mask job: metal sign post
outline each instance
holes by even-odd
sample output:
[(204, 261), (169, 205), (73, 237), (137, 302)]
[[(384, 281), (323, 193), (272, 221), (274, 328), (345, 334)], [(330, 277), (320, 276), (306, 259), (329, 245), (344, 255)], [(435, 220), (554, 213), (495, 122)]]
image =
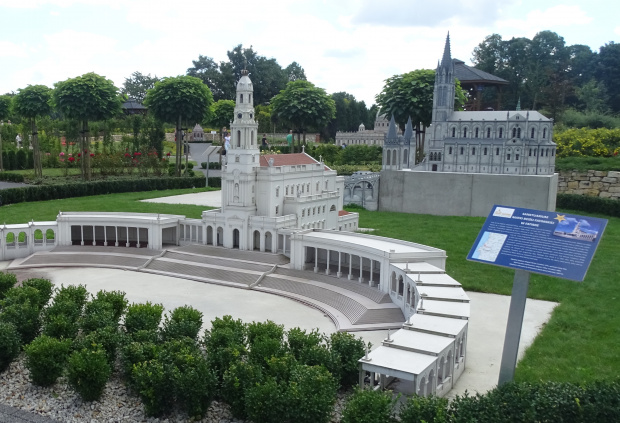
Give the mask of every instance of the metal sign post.
[(519, 345), (529, 284), (530, 276), (529, 272), (521, 270), (515, 270), (512, 293), (507, 324), (498, 384), (498, 386), (513, 380), (514, 374), (516, 368)]

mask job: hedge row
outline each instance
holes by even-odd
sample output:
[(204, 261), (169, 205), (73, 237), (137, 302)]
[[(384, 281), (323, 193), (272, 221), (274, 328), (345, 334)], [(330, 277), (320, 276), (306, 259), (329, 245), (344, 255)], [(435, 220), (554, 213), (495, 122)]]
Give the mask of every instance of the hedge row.
[[(581, 386), (568, 383), (543, 382), (534, 384), (524, 383), (509, 383), (483, 394), (458, 396), (450, 402), (445, 398), (412, 396), (398, 406), (391, 393), (371, 390), (357, 391), (348, 400), (343, 411), (341, 423), (397, 423), (418, 423), (422, 422), (451, 423), (489, 422), (498, 423), (531, 422), (583, 423), (588, 422), (617, 422), (620, 418), (620, 381), (598, 382)], [(399, 418), (395, 417), (398, 408)]]
[(558, 194), (556, 204), (557, 208), (603, 214), (612, 217), (620, 217), (620, 200), (615, 200), (604, 198), (570, 194)]
[(0, 181), (17, 182), (19, 183), (24, 182), (25, 178), (22, 174), (6, 172), (0, 172)]
[[(31, 186), (7, 189), (0, 191), (0, 205), (4, 205), (23, 202), (39, 201), (116, 193), (132, 192), (188, 188), (205, 186), (205, 177), (202, 175), (194, 177), (186, 177), (174, 178), (170, 177), (150, 178), (139, 178), (80, 182), (52, 185)], [(219, 178), (209, 178), (209, 186), (214, 187), (221, 186)]]

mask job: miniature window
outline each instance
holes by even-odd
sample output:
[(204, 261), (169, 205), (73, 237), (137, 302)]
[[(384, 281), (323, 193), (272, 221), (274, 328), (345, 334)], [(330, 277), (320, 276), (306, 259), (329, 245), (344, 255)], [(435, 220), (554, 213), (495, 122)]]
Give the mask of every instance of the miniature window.
[(335, 212), (336, 210), (335, 204), (334, 206), (333, 204), (330, 208), (330, 212)]
[(511, 154), (509, 152), (507, 155), (507, 159), (509, 162), (511, 158)]
[(466, 138), (467, 136), (467, 128), (463, 128), (463, 138)]
[(498, 148), (496, 148), (496, 155), (499, 155), (500, 151), (500, 149)]
[(305, 209), (302, 209), (302, 217), (305, 217)]
[(532, 128), (531, 130), (531, 134), (530, 138), (534, 138), (535, 134), (535, 128)]
[(289, 194), (289, 186), (286, 186), (285, 193), (286, 196), (290, 195)]
[(453, 138), (456, 137), (456, 128), (453, 127), (452, 130), (452, 136)]
[(485, 147), (483, 151), (483, 154), (486, 156), (488, 152), (488, 149)]
[(240, 103), (243, 103), (243, 94), (240, 94)]
[(487, 128), (487, 133), (486, 137), (489, 138), (490, 138), (491, 133), (491, 129), (489, 128)]
[(316, 207), (313, 207), (312, 212), (313, 210), (313, 215), (316, 215)]
[(521, 128), (517, 128), (517, 138), (521, 138)]
[(517, 128), (515, 127), (513, 127), (512, 132), (512, 138), (515, 138), (517, 133)]
[(307, 188), (306, 189), (309, 194), (310, 192), (310, 183), (307, 183)]
[(325, 190), (329, 189), (328, 188), (328, 181), (325, 181)]
[(325, 205), (323, 205), (322, 208), (322, 212), (325, 213)]
[(553, 154), (551, 154), (553, 158), (554, 154), (554, 150), (552, 149), (551, 152)]
[(248, 103), (251, 103), (252, 101), (252, 97), (251, 99), (252, 94), (248, 94)]
[(543, 133), (542, 138), (545, 139), (546, 137), (547, 128), (543, 128)]
[(236, 163), (240, 162), (240, 157), (239, 156), (235, 156), (235, 162), (238, 162)]
[(475, 155), (476, 151), (475, 147), (473, 148), (472, 149), (472, 155)]
[(518, 161), (520, 156), (519, 154), (515, 154), (515, 160)]
[(278, 215), (279, 211), (279, 206), (276, 206), (275, 209), (275, 214)]
[(303, 195), (305, 187), (305, 186), (303, 183), (301, 186), (301, 192)]
[(479, 136), (479, 128), (475, 128), (475, 138), (478, 138)]
[(318, 194), (319, 190), (320, 185), (318, 181), (316, 184), (316, 191)]
[(499, 128), (499, 134), (498, 138), (503, 138), (503, 128)]
[(437, 160), (439, 160), (440, 162), (441, 158), (441, 152), (440, 152), (438, 153), (437, 154)]
[(460, 155), (463, 155), (464, 151), (464, 148), (462, 147), (460, 147)]
[(451, 156), (452, 152), (452, 147), (449, 147), (449, 153)]
[(279, 187), (276, 187), (276, 197), (279, 197), (279, 193), (280, 189)]

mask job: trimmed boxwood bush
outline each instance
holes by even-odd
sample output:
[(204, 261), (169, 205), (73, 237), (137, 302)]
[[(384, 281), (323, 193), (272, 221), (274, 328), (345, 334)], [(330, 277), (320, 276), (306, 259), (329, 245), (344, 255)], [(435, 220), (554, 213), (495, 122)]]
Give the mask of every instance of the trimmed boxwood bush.
[(162, 336), (164, 340), (180, 339), (186, 337), (196, 341), (202, 324), (202, 313), (190, 306), (182, 306), (173, 310), (170, 315), (165, 317), (162, 329)]
[(55, 383), (58, 377), (61, 376), (68, 358), (71, 346), (71, 340), (61, 340), (44, 335), (40, 335), (25, 347), (26, 361), (26, 366), (29, 370), (30, 374), (30, 379), (35, 385), (44, 386), (49, 386)]
[(73, 347), (75, 350), (88, 349), (94, 350), (99, 349), (103, 350), (109, 363), (113, 365), (116, 358), (116, 352), (119, 347), (121, 340), (121, 335), (117, 327), (111, 326), (105, 326), (84, 334), (73, 341)]
[[(29, 186), (2, 190), (2, 206), (21, 202), (39, 201), (116, 193), (148, 191), (200, 187), (204, 187), (206, 183), (204, 175), (189, 177), (138, 178), (69, 183), (51, 185)], [(221, 178), (212, 178), (215, 180), (209, 186), (221, 186)]]
[(0, 172), (0, 181), (14, 182), (19, 183), (23, 183), (25, 179), (23, 175), (18, 173), (2, 172)]
[[(393, 397), (391, 391), (361, 390), (357, 387), (354, 393), (347, 399), (342, 414), (341, 423), (385, 423), (396, 422), (394, 410), (396, 401)], [(492, 420), (481, 420), (475, 419), (470, 422), (487, 421), (494, 421)]]
[(7, 291), (13, 287), (17, 283), (17, 279), (15, 275), (11, 273), (0, 272), (0, 300), (4, 299)]
[(237, 359), (225, 372), (223, 376), (222, 387), (220, 394), (222, 398), (230, 407), (233, 416), (239, 419), (245, 419), (248, 417), (246, 409), (246, 402), (245, 397), (247, 389), (263, 381), (263, 375), (261, 366)]
[(157, 359), (150, 360), (139, 363), (133, 366), (132, 377), (135, 388), (139, 395), (145, 407), (145, 414), (149, 416), (159, 416), (172, 406), (173, 397), (170, 393), (169, 381), (166, 375), (163, 364)]
[(38, 290), (40, 295), (39, 301), (39, 305), (42, 309), (49, 301), (52, 295), (53, 289), (53, 285), (51, 281), (47, 279), (37, 278), (32, 278), (22, 282), (22, 286), (26, 287), (30, 287), (34, 288)]
[(160, 304), (153, 304), (147, 301), (146, 303), (132, 304), (128, 306), (125, 318), (124, 325), (127, 333), (133, 333), (144, 330), (147, 331), (156, 331), (159, 327), (162, 318), (164, 307)]
[(49, 306), (44, 309), (41, 316), (43, 329), (42, 330), (45, 335), (61, 339), (72, 339), (76, 337), (79, 329), (79, 319), (82, 311), (71, 301), (65, 298), (57, 298)]
[(329, 369), (339, 382), (340, 386), (346, 388), (356, 385), (359, 379), (358, 360), (365, 355), (365, 345), (362, 339), (346, 332), (337, 332), (330, 335), (330, 346), (332, 354), (331, 368)]
[(117, 323), (120, 318), (125, 312), (127, 308), (128, 302), (125, 297), (125, 293), (121, 291), (99, 291), (95, 296), (95, 300), (99, 302), (108, 303), (112, 308), (114, 319)]
[(103, 349), (85, 349), (73, 352), (69, 358), (67, 368), (67, 377), (69, 384), (84, 401), (94, 401), (100, 399), (111, 372), (111, 368), (109, 364), (105, 353)]
[(20, 336), (14, 325), (12, 323), (4, 322), (0, 322), (0, 372), (3, 372), (15, 358), (19, 355), (21, 344)]
[(412, 395), (405, 403), (401, 405), (399, 416), (401, 423), (447, 423), (450, 421), (448, 411), (448, 400), (444, 398), (440, 398), (435, 396), (421, 397), (417, 395)]
[(110, 303), (94, 299), (94, 300), (86, 304), (81, 321), (81, 326), (82, 330), (88, 332), (95, 331), (102, 328), (109, 327), (117, 327), (118, 323), (118, 319), (115, 319), (115, 316), (113, 307)]
[(68, 301), (74, 304), (77, 315), (81, 315), (83, 308), (87, 301), (88, 293), (87, 288), (83, 285), (70, 285), (66, 287), (63, 285), (61, 285), (54, 298), (54, 302), (59, 302)]

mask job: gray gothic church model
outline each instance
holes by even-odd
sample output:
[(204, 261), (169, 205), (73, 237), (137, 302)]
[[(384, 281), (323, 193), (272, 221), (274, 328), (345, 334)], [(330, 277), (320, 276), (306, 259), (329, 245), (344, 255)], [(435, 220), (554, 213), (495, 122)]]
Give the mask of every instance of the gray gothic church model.
[(391, 121), (384, 145), (383, 166), (384, 170), (395, 170), (410, 169), (416, 171), (529, 175), (553, 175), (555, 168), (556, 145), (552, 141), (553, 121), (536, 111), (454, 111), (455, 101), (455, 89), (454, 62), (451, 57), (449, 36), (448, 34), (442, 59), (436, 70), (433, 99), (432, 124), (426, 131), (424, 159), (420, 164), (415, 165), (415, 140), (411, 122), (407, 123), (405, 133), (401, 136), (397, 135), (395, 121)]

